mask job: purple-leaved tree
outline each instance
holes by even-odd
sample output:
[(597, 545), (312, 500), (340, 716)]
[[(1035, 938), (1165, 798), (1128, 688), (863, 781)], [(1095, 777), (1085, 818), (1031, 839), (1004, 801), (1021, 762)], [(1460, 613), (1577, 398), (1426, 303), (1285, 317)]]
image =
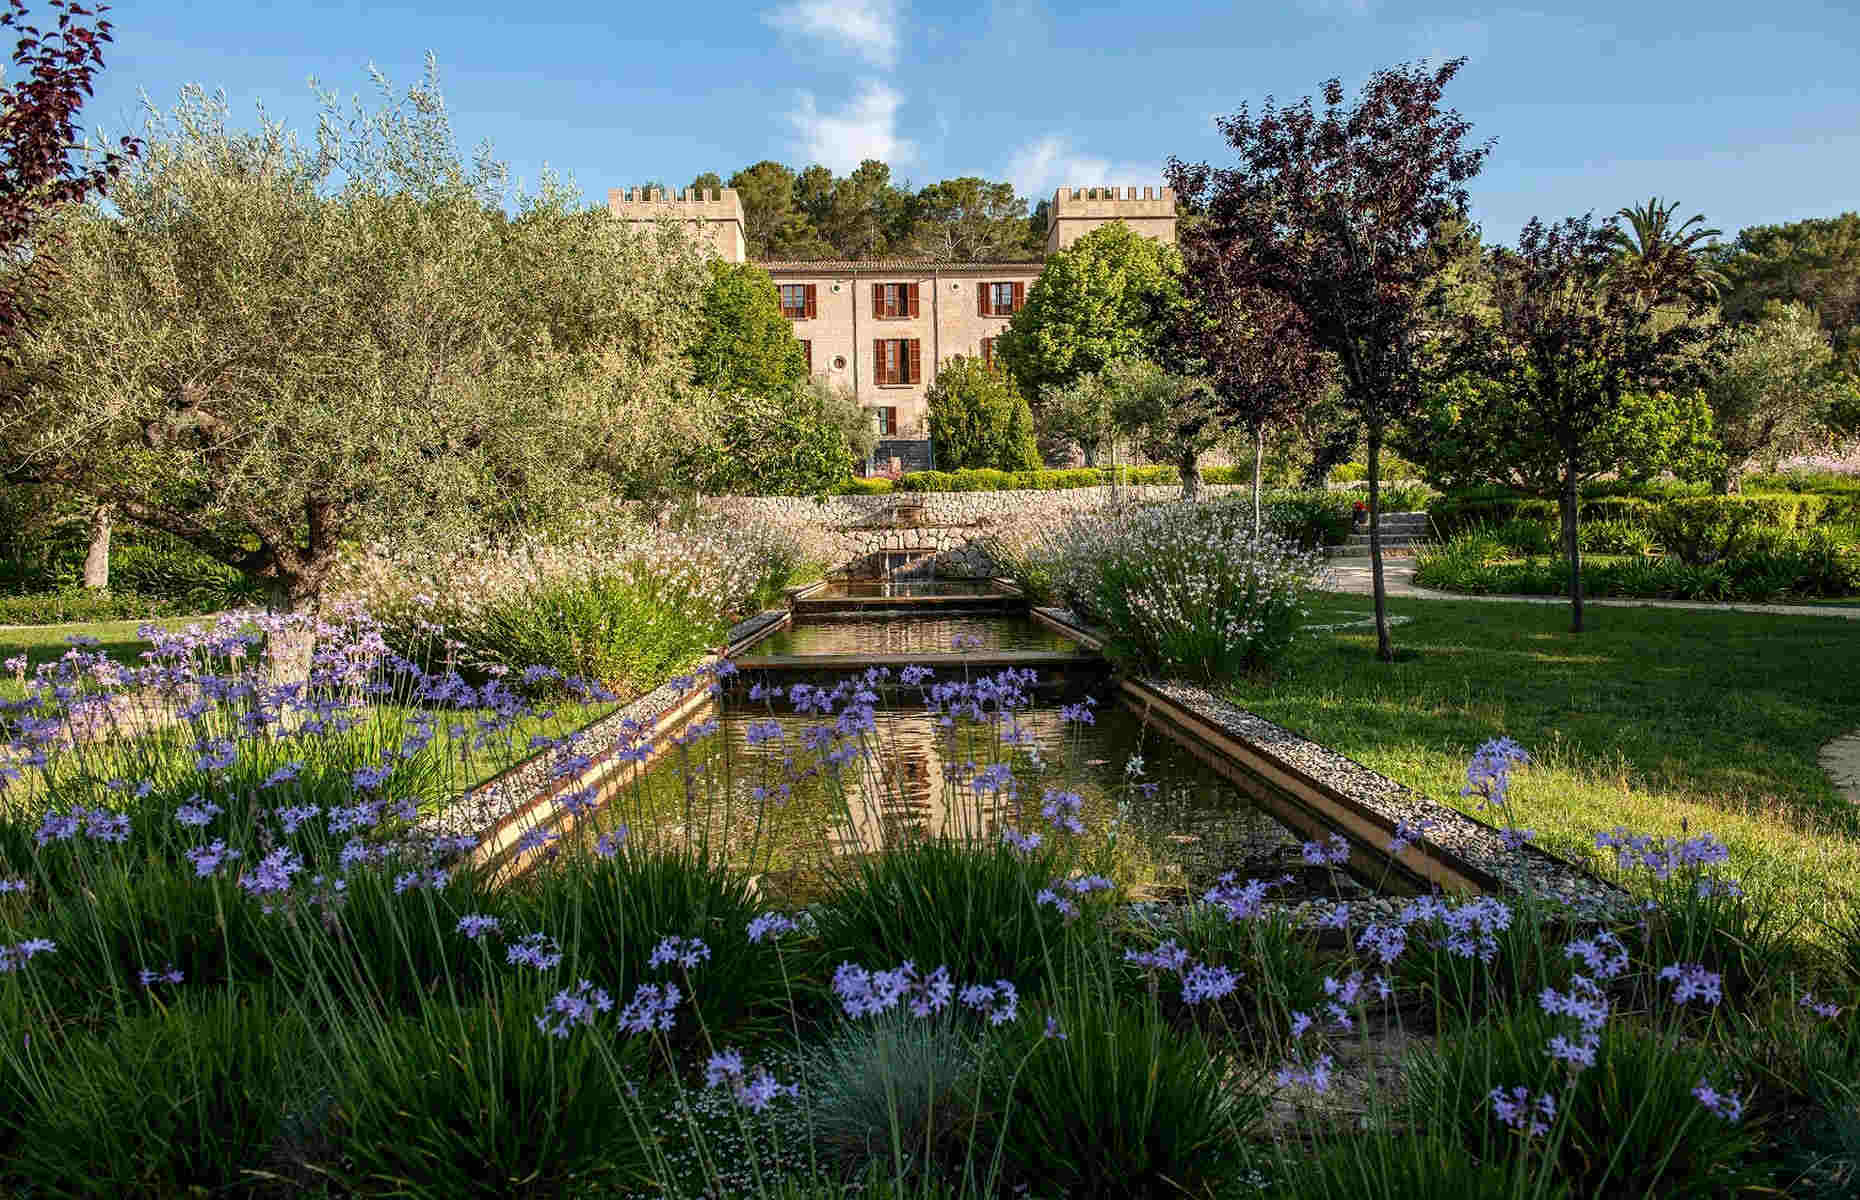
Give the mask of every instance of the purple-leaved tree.
[(1165, 175), (1179, 197), (1205, 214), (1195, 236), (1204, 270), (1214, 261), (1230, 286), (1251, 288), (1279, 297), (1299, 313), (1317, 346), (1335, 356), (1346, 403), (1361, 416), (1367, 434), (1372, 571), (1379, 658), (1392, 660), (1378, 518), (1380, 452), (1390, 424), (1413, 406), (1420, 391), (1419, 346), (1431, 332), (1427, 315), (1438, 308), (1446, 264), (1456, 256), (1444, 242), (1468, 236), (1466, 182), (1478, 173), (1492, 145), (1469, 146), (1470, 122), (1441, 104), (1442, 93), (1465, 61), (1457, 58), (1435, 69), (1405, 65), (1374, 73), (1350, 106), (1338, 79), (1325, 83), (1321, 114), (1309, 98), (1282, 109), (1270, 98), (1257, 118), (1246, 108), (1216, 123), (1240, 159), (1236, 167), (1216, 169), (1171, 159)]

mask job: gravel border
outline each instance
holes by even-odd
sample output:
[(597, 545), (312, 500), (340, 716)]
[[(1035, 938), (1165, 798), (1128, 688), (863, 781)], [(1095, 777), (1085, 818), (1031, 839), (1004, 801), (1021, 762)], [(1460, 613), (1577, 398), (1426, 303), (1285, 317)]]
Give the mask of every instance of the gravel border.
[[(538, 753), (520, 762), (458, 798), (441, 811), (421, 820), (415, 827), (422, 835), (450, 837), (469, 836), (482, 841), (513, 815), (548, 798), (554, 792), (572, 787), (576, 780), (552, 780), (548, 753)], [(682, 679), (719, 662), (723, 656), (708, 654), (689, 672), (669, 679), (635, 700), (582, 727), (573, 736), (594, 747), (585, 751), (599, 762), (618, 740), (621, 729), (628, 721), (649, 728), (690, 694), (689, 687), (673, 687), (673, 680)], [(724, 638), (725, 646), (741, 650), (790, 616), (785, 610), (765, 610), (735, 625)]]
[[(1436, 847), (1499, 880), (1508, 892), (1534, 894), (1586, 920), (1620, 915), (1633, 903), (1626, 890), (1531, 844), (1515, 852), (1506, 848), (1496, 827), (1439, 802), (1332, 749), (1237, 706), (1194, 684), (1146, 677), (1138, 681), (1268, 758), (1371, 810), (1389, 823), (1431, 821), (1429, 832), (1414, 844)], [(1041, 612), (1102, 641), (1105, 635), (1080, 616), (1067, 609), (1041, 608)]]

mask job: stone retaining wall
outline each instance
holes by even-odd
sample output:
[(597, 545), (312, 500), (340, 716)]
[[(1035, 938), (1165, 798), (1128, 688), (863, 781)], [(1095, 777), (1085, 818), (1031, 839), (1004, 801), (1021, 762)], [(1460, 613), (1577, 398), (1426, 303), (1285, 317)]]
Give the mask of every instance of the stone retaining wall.
[[(982, 549), (981, 541), (989, 536), (1025, 534), (1074, 512), (1100, 508), (1110, 503), (1114, 489), (1104, 486), (1066, 489), (833, 496), (820, 500), (804, 497), (718, 497), (705, 500), (706, 506), (744, 522), (769, 523), (800, 529), (823, 544), (830, 561), (846, 574), (882, 573), (885, 554), (916, 550), (934, 561), (936, 573), (946, 577), (987, 577), (1001, 571)], [(1126, 499), (1158, 501), (1180, 497), (1179, 484), (1122, 487), (1115, 491)], [(921, 502), (920, 524), (893, 528), (887, 520), (894, 507)], [(1249, 490), (1246, 484), (1203, 484), (1204, 496)]]

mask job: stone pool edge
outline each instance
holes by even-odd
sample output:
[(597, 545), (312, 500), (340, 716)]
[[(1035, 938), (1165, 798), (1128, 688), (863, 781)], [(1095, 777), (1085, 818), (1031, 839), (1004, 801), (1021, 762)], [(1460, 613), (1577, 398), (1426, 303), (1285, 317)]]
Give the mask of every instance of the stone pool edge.
[[(1428, 833), (1413, 844), (1465, 865), (1496, 882), (1504, 893), (1535, 893), (1588, 920), (1620, 915), (1631, 899), (1625, 889), (1529, 843), (1516, 851), (1507, 849), (1497, 828), (1433, 799), (1338, 752), (1238, 706), (1197, 685), (1175, 680), (1141, 678), (1128, 681), (1191, 714), (1284, 772), (1332, 796), (1333, 801), (1379, 820), (1390, 835), (1398, 822), (1432, 821)], [(1036, 605), (1029, 613), (1052, 628), (1102, 648), (1104, 635), (1070, 610)]]
[[(473, 864), (510, 877), (531, 869), (546, 851), (516, 852), (515, 842), (530, 829), (550, 830), (573, 818), (555, 799), (564, 792), (623, 780), (658, 759), (662, 736), (687, 720), (711, 698), (706, 688), (673, 688), (673, 681), (703, 671), (742, 652), (788, 624), (793, 614), (787, 609), (763, 610), (732, 627), (723, 638), (722, 654), (709, 653), (688, 673), (668, 677), (652, 690), (569, 734), (576, 739), (610, 739), (588, 769), (569, 779), (551, 780), (549, 755), (539, 752), (510, 766), (415, 825), (416, 832), (435, 837), (472, 836), (480, 843), (468, 856)], [(612, 762), (612, 738), (628, 720), (637, 724), (654, 749), (643, 764)]]

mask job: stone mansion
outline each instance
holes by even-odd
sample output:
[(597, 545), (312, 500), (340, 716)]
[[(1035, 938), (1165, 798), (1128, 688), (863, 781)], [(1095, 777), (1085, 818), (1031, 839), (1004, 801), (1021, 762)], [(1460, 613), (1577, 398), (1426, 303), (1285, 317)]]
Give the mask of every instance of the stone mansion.
[[(960, 355), (991, 361), (994, 338), (1024, 302), (1026, 293), (1043, 268), (1042, 262), (957, 263), (902, 259), (873, 261), (771, 261), (760, 263), (774, 277), (784, 314), (793, 321), (813, 374), (851, 389), (860, 404), (872, 412), (881, 437), (877, 462), (898, 458), (907, 470), (934, 465), (934, 450), (927, 437), (925, 396), (940, 364)], [(1173, 244), (1176, 237), (1175, 196), (1170, 188), (1060, 188), (1053, 197), (1046, 237), (1047, 254), (1066, 248), (1090, 230), (1109, 221), (1121, 221), (1141, 233)], [(668, 218), (693, 222), (708, 245), (727, 263), (746, 261), (742, 205), (735, 189), (668, 193), (613, 189), (607, 198), (610, 215), (626, 222), (654, 222)]]

